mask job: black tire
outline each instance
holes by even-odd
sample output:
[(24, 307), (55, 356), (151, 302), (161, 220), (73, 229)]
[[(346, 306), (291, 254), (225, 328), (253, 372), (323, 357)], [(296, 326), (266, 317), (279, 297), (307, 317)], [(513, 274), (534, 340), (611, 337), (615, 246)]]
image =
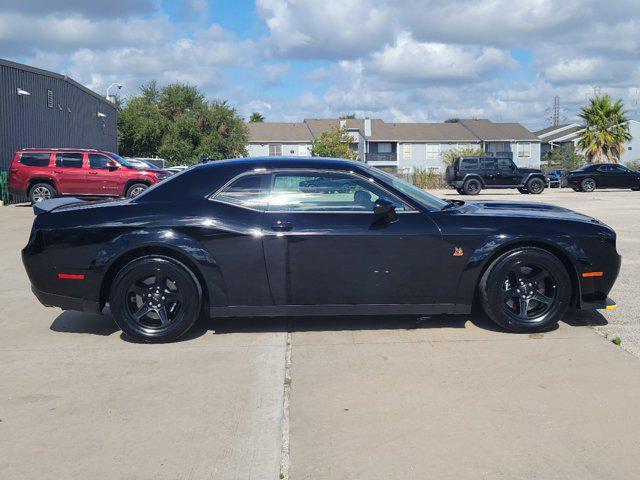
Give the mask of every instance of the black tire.
[(57, 196), (57, 192), (53, 186), (49, 184), (45, 183), (35, 183), (29, 190), (28, 197), (32, 204), (45, 200), (54, 198)]
[(127, 191), (126, 192), (126, 197), (129, 198), (133, 198), (137, 196), (149, 187), (147, 185), (143, 183), (135, 183), (128, 187)]
[(464, 189), (460, 188), (456, 188), (457, 193), (461, 195), (465, 195), (465, 193)]
[(464, 183), (463, 188), (464, 194), (469, 195), (478, 195), (482, 189), (482, 186), (479, 180), (475, 179), (469, 179)]
[(522, 194), (529, 194), (529, 191), (525, 188), (517, 188), (518, 191)]
[(491, 320), (503, 328), (516, 332), (524, 333), (545, 330), (555, 325), (568, 308), (571, 297), (571, 279), (563, 264), (556, 256), (545, 250), (533, 247), (523, 247), (505, 253), (492, 262), (483, 275), (479, 284), (479, 296), (484, 310)]
[(529, 193), (534, 194), (540, 194), (544, 191), (545, 187), (545, 184), (543, 180), (539, 178), (532, 178), (527, 182), (526, 186)]
[(129, 263), (120, 270), (112, 282), (109, 300), (111, 311), (115, 321), (125, 334), (137, 341), (153, 343), (169, 342), (177, 339), (186, 333), (193, 325), (200, 314), (202, 302), (202, 289), (196, 277), (184, 264), (169, 257), (157, 256), (145, 256)]
[(581, 188), (577, 187), (572, 187), (572, 189), (576, 192), (580, 192), (582, 191)]
[(586, 192), (592, 192), (595, 190), (597, 186), (595, 180), (591, 178), (586, 178), (582, 180), (581, 185), (581, 191)]

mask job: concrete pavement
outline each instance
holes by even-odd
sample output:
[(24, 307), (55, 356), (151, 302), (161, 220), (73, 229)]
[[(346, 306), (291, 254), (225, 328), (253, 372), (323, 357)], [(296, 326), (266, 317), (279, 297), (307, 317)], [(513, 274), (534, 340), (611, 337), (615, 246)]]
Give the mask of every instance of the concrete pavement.
[[(92, 316), (42, 307), (32, 295), (18, 253), (26, 242), (32, 218), (30, 207), (0, 208), (0, 299), (3, 308), (0, 317), (0, 478), (23, 479), (149, 478), (228, 479), (275, 479), (280, 473), (286, 340), (286, 328), (292, 330), (289, 423), (290, 479), (532, 479), (582, 479), (636, 478), (640, 472), (640, 414), (640, 360), (627, 352), (640, 353), (636, 336), (640, 303), (636, 298), (640, 228), (635, 192), (597, 192), (589, 196), (551, 190), (538, 197), (501, 192), (475, 197), (555, 203), (599, 217), (618, 231), (618, 248), (623, 256), (622, 272), (612, 294), (621, 307), (613, 312), (568, 315), (557, 330), (539, 335), (519, 335), (503, 332), (480, 315), (430, 318), (418, 323), (412, 317), (356, 317), (285, 319), (242, 319), (208, 322), (181, 342), (168, 345), (138, 345), (123, 340), (109, 317)], [(623, 349), (603, 337), (620, 334)]]

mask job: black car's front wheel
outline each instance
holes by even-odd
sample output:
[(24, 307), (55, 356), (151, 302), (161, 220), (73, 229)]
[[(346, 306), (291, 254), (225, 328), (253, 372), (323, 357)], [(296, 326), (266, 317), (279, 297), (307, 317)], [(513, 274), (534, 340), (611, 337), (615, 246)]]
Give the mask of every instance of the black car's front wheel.
[(171, 258), (159, 256), (145, 256), (129, 263), (120, 270), (113, 281), (110, 294), (110, 306), (113, 317), (121, 330), (134, 340), (146, 342), (167, 342), (177, 339), (190, 329), (200, 315), (202, 292), (201, 287), (195, 275), (183, 264)]
[(506, 329), (516, 332), (535, 332), (547, 329), (555, 325), (568, 308), (571, 297), (571, 280), (562, 262), (554, 254), (539, 248), (527, 247), (513, 250), (505, 253), (492, 262), (483, 275), (479, 285), (479, 296), (486, 314), (496, 323)]

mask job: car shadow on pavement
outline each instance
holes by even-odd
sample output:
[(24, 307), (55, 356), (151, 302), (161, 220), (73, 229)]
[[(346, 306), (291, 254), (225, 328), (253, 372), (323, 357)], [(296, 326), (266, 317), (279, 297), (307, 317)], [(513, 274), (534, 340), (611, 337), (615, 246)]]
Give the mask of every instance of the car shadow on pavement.
[(94, 315), (81, 312), (69, 311), (63, 311), (53, 322), (49, 328), (53, 331), (63, 333), (94, 334), (92, 335), (108, 336), (119, 330), (117, 326), (110, 315)]
[[(200, 319), (188, 333), (177, 341), (189, 341), (211, 332), (215, 335), (238, 333), (299, 332), (326, 331), (346, 331), (390, 329), (403, 330), (446, 328), (467, 328), (468, 323), (484, 330), (514, 334), (496, 325), (481, 312), (475, 311), (470, 315), (438, 315), (419, 317), (412, 315), (326, 316), (290, 317), (241, 317)], [(93, 315), (80, 312), (64, 311), (51, 324), (50, 329), (55, 332), (99, 335), (108, 337), (119, 330), (109, 313), (102, 315)], [(607, 321), (598, 311), (577, 311), (573, 310), (568, 312), (562, 320), (566, 324), (574, 327), (607, 325)], [(130, 342), (134, 341), (121, 332), (121, 339)], [(546, 331), (553, 331), (559, 327), (555, 327)]]

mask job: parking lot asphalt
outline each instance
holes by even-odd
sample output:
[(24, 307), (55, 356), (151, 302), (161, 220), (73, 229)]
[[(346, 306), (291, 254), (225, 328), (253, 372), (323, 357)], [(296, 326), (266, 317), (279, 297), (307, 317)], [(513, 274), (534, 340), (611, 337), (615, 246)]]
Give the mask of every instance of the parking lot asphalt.
[[(93, 316), (42, 307), (32, 295), (18, 253), (26, 241), (32, 218), (31, 208), (13, 206), (0, 209), (0, 277), (2, 302), (0, 356), (0, 478), (107, 478), (278, 479), (281, 461), (283, 416), (290, 420), (284, 436), (289, 445), (288, 479), (490, 478), (601, 479), (637, 477), (640, 470), (640, 413), (640, 364), (637, 337), (640, 305), (634, 289), (639, 273), (636, 257), (640, 240), (638, 193), (605, 191), (586, 194), (552, 190), (536, 197), (498, 190), (472, 198), (537, 201), (557, 204), (598, 217), (616, 229), (623, 266), (612, 296), (620, 304), (618, 310), (593, 314), (571, 313), (556, 331), (522, 336), (501, 331), (480, 315), (424, 318), (419, 321), (411, 317), (361, 317), (211, 320), (183, 341), (167, 345), (139, 345), (122, 338), (109, 316)], [(287, 330), (291, 331), (290, 396), (283, 411)], [(621, 335), (621, 348), (613, 344), (604, 335)], [(436, 193), (445, 198), (458, 197), (446, 191)]]

